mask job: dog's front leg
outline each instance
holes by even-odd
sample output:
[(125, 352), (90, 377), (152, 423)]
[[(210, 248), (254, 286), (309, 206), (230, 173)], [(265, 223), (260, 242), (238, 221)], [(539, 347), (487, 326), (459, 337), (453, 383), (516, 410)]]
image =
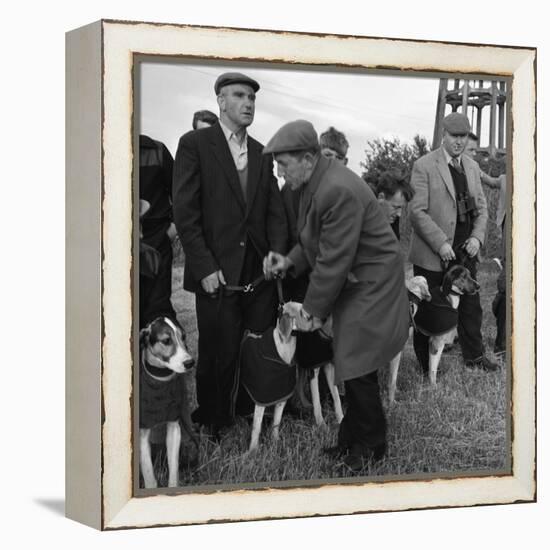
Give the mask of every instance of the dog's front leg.
[(397, 378), (402, 352), (399, 352), (390, 362), (390, 366), (389, 391), (388, 389), (389, 397), (389, 401), (390, 405), (394, 403), (395, 398)]
[(179, 421), (175, 421), (167, 423), (166, 445), (168, 465), (168, 471), (169, 475), (168, 482), (168, 487), (177, 487), (179, 484), (179, 453), (181, 442), (181, 430)]
[(151, 429), (142, 428), (140, 431), (140, 464), (142, 475), (144, 480), (145, 488), (149, 489), (153, 488), (157, 488), (157, 481), (154, 472), (151, 455), (150, 439)]
[(337, 423), (340, 424), (343, 418), (343, 413), (341, 401), (337, 386), (335, 384), (335, 369), (333, 363), (330, 362), (324, 365), (324, 371), (328, 386), (333, 400), (333, 404)]
[(436, 380), (438, 367), (444, 347), (445, 343), (444, 339), (436, 338), (431, 338), (429, 344), (429, 379), (432, 386), (436, 386)]
[(272, 432), (272, 437), (274, 441), (277, 441), (279, 436), (279, 427), (281, 420), (284, 408), (286, 404), (286, 400), (278, 403), (274, 407), (273, 419)]
[(258, 447), (262, 423), (265, 407), (257, 404), (255, 406), (254, 413), (251, 440), (249, 448), (248, 453), (254, 452)]
[(322, 413), (322, 409), (320, 401), (319, 386), (319, 368), (314, 368), (313, 376), (310, 381), (310, 393), (311, 391), (313, 409), (315, 421), (317, 426), (325, 425), (324, 419)]

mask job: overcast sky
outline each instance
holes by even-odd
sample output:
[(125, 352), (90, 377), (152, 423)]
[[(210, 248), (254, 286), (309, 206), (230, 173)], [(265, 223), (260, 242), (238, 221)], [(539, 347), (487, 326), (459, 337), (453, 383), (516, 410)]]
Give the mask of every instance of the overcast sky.
[(350, 144), (348, 155), (350, 168), (360, 174), (367, 140), (379, 137), (398, 136), (401, 140), (410, 142), (416, 133), (427, 138), (430, 145), (433, 135), (439, 79), (398, 76), (381, 76), (372, 74), (296, 69), (278, 70), (253, 66), (235, 65), (144, 62), (141, 66), (140, 132), (165, 143), (174, 156), (179, 137), (191, 129), (193, 113), (198, 110), (207, 109), (219, 114), (214, 89), (214, 83), (218, 75), (225, 71), (239, 70), (259, 81), (260, 89), (257, 94), (255, 119), (249, 130), (250, 135), (265, 144), (280, 126), (287, 122), (301, 118), (311, 121), (319, 134), (332, 125), (345, 134)]

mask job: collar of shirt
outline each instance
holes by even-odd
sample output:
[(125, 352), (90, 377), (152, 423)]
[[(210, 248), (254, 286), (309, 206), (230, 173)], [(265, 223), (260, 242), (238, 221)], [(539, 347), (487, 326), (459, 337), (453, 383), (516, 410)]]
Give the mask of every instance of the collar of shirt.
[(458, 160), (460, 164), (462, 160), (462, 154), (457, 157), (451, 157), (444, 147), (442, 147), (443, 152), (445, 156), (447, 164), (450, 164), (452, 159), (455, 158), (459, 159)]
[(247, 137), (248, 138), (246, 129), (241, 143), (238, 136), (228, 128), (220, 121), (220, 125), (226, 139), (237, 170), (242, 170), (247, 167), (248, 157)]

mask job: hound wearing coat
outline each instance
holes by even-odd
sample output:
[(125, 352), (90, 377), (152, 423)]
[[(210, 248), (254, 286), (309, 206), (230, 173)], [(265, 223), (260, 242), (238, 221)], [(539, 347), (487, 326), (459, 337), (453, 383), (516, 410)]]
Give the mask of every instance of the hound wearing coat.
[[(479, 285), (465, 266), (461, 265), (452, 265), (444, 274), (442, 285), (429, 290), (430, 299), (418, 302), (413, 316), (415, 329), (429, 338), (429, 381), (432, 386), (436, 385), (438, 367), (445, 344), (452, 344), (458, 321), (458, 309), (461, 296), (479, 293)], [(390, 362), (390, 373), (389, 402), (393, 404), (395, 395), (397, 375), (401, 353)]]
[(282, 307), (275, 328), (269, 329), (260, 335), (252, 333), (246, 334), (242, 341), (240, 359), (240, 381), (255, 404), (251, 440), (248, 453), (257, 450), (263, 417), (266, 407), (274, 405), (272, 436), (274, 440), (278, 439), (280, 422), (286, 402), (294, 391), (296, 384), (296, 365), (294, 358), (296, 347), (296, 337), (293, 333), (297, 311), (296, 304), (289, 302)]
[(181, 437), (180, 419), (195, 443), (198, 443), (192, 429), (186, 402), (185, 374), (193, 367), (194, 362), (187, 350), (182, 330), (167, 317), (159, 317), (147, 325), (140, 333), (140, 372), (139, 376), (140, 390), (139, 414), (140, 434), (140, 466), (146, 488), (154, 488), (158, 486), (152, 463), (150, 438), (152, 427), (166, 422), (166, 444), (168, 464), (168, 487), (178, 487), (179, 456)]
[[(424, 276), (416, 276), (405, 282), (408, 291), (411, 325), (409, 332), (409, 337), (412, 333), (414, 321), (420, 303), (424, 301), (431, 301), (431, 296), (427, 281)], [(394, 403), (395, 399), (396, 388), (398, 371), (402, 354), (401, 350), (390, 362), (389, 390), (388, 391), (390, 405)]]

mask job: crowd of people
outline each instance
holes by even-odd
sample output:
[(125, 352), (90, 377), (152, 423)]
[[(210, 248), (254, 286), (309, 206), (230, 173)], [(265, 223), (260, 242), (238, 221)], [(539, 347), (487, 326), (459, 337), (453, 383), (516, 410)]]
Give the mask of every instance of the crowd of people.
[[(140, 197), (151, 204), (142, 221), (143, 242), (157, 250), (161, 258), (156, 272), (140, 274), (140, 326), (163, 314), (178, 323), (171, 301), (172, 241), (178, 236), (185, 254), (184, 289), (194, 293), (198, 332), (198, 354), (196, 385), (198, 407), (193, 413), (192, 420), (218, 435), (232, 426), (237, 416), (250, 416), (254, 404), (239, 383), (238, 356), (244, 330), (261, 333), (276, 322), (278, 299), (276, 287), (269, 279), (284, 276), (285, 295), (302, 304), (301, 314), (315, 331), (331, 315), (333, 322), (333, 351), (336, 381), (345, 384), (346, 407), (336, 446), (325, 449), (329, 455), (343, 461), (353, 471), (360, 471), (367, 461), (381, 459), (386, 451), (386, 424), (377, 374), (404, 346), (409, 334), (409, 310), (399, 232), (400, 216), (407, 202), (413, 233), (409, 257), (415, 275), (424, 275), (431, 286), (440, 285), (446, 265), (454, 260), (459, 248), (466, 252), (467, 266), (475, 277), (480, 248), (485, 239), (488, 215), (482, 183), (505, 188), (505, 178), (491, 179), (471, 157), (476, 138), (465, 115), (453, 113), (444, 119), (442, 146), (416, 161), (410, 176), (392, 170), (382, 174), (374, 189), (346, 166), (349, 144), (344, 134), (332, 127), (319, 136), (310, 122), (301, 119), (284, 124), (264, 146), (250, 135), (260, 83), (246, 75), (234, 72), (220, 74), (214, 85), (220, 116), (206, 110), (195, 113), (191, 131), (181, 136), (174, 161), (164, 144), (140, 135)], [(478, 294), (460, 301), (458, 339), (466, 366), (494, 372), (500, 366), (486, 357), (481, 330), (482, 311)], [(494, 306), (498, 330), (495, 352), (505, 350), (505, 287), (503, 274)], [(427, 336), (415, 331), (414, 348), (421, 370), (427, 371)], [(280, 188), (273, 172), (273, 160), (284, 185)], [(498, 223), (504, 227), (504, 198)], [(254, 282), (255, 292), (242, 291)]]

